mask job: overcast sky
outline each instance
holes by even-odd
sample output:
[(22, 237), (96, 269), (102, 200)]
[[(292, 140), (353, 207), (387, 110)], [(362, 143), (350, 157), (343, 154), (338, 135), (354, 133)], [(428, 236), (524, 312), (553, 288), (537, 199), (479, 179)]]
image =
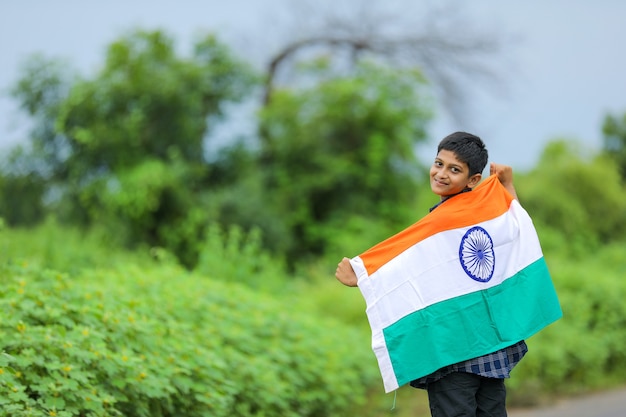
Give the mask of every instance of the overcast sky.
[[(508, 0), (474, 0), (470, 2), (454, 1), (472, 23), (493, 33), (520, 39), (506, 54), (507, 71), (501, 76), (507, 88), (477, 95), (467, 124), (460, 125), (442, 116), (431, 127), (431, 145), (451, 131), (466, 130), (478, 134), (487, 142), (492, 159), (522, 169), (532, 168), (545, 144), (558, 136), (579, 141), (593, 150), (601, 147), (601, 123), (607, 112), (622, 114), (626, 112), (626, 82), (623, 74), (626, 63), (623, 45), (626, 40), (626, 1), (618, 0)], [(0, 152), (24, 138), (24, 119), (19, 117), (16, 104), (6, 96), (6, 90), (17, 80), (20, 62), (35, 52), (65, 59), (84, 76), (91, 77), (103, 62), (106, 46), (131, 28), (164, 29), (180, 45), (189, 45), (196, 31), (215, 31), (245, 58), (257, 64), (262, 61), (285, 20), (285, 6), (290, 0), (181, 0), (177, 1), (145, 0), (99, 2), (82, 0), (61, 0), (54, 2), (46, 0), (0, 0), (0, 120)], [(382, 3), (398, 8), (402, 1)], [(319, 3), (334, 4), (328, 0)]]

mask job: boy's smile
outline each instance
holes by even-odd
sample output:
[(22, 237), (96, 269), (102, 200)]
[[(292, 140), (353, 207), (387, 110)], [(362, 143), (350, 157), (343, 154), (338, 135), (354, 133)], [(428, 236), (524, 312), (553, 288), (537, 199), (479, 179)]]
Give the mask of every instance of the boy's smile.
[(442, 149), (437, 155), (433, 164), (430, 170), (430, 183), (432, 191), (439, 196), (443, 200), (462, 191), (466, 188), (472, 188), (477, 185), (481, 178), (481, 174), (475, 174), (470, 177), (468, 164), (459, 160), (454, 152), (448, 150)]

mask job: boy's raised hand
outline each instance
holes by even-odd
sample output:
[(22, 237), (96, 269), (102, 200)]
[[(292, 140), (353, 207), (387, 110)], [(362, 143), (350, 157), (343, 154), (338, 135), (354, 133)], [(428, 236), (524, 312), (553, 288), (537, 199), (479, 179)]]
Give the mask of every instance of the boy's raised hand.
[(490, 175), (496, 175), (501, 183), (514, 198), (518, 199), (514, 186), (513, 181), (513, 171), (511, 166), (509, 166), (492, 162), (490, 165)]
[(350, 258), (344, 257), (337, 267), (335, 277), (344, 285), (352, 287), (356, 287), (358, 280), (356, 275), (348, 259)]

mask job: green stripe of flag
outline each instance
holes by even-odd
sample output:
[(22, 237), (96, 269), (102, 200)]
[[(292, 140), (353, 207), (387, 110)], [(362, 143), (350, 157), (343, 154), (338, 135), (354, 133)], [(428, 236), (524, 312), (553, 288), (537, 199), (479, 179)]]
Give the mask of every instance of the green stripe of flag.
[(440, 302), (406, 316), (383, 330), (387, 348), (399, 386), (431, 373), (444, 366), (484, 355), (509, 346), (532, 335), (561, 317), (562, 313), (544, 258), (541, 258), (497, 286)]

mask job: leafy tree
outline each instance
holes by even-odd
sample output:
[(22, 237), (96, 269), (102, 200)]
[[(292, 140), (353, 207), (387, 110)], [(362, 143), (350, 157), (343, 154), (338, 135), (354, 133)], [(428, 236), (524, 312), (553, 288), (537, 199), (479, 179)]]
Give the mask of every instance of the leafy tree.
[(626, 112), (621, 117), (614, 115), (607, 115), (604, 121), (602, 130), (604, 135), (604, 151), (615, 159), (619, 167), (619, 171), (622, 179), (626, 179)]
[(66, 160), (70, 151), (69, 145), (65, 136), (58, 132), (55, 126), (60, 111), (60, 107), (76, 78), (66, 62), (58, 59), (51, 59), (36, 53), (26, 61), (21, 69), (22, 76), (11, 91), (13, 97), (17, 99), (23, 109), (33, 120), (33, 127), (29, 136), (29, 146), (17, 149), (9, 159), (6, 171), (14, 172), (20, 175), (26, 175), (30, 172), (39, 172), (47, 178), (53, 178), (64, 175)]
[(46, 214), (45, 200), (57, 195), (58, 188), (51, 182), (65, 170), (64, 166), (69, 150), (66, 138), (56, 130), (55, 125), (60, 109), (61, 104), (75, 78), (73, 73), (63, 61), (45, 58), (37, 53), (23, 64), (21, 78), (12, 89), (11, 93), (20, 103), (22, 108), (32, 119), (34, 123), (29, 135), (29, 144), (15, 147), (2, 162), (2, 179), (0, 183), (0, 215), (11, 225), (31, 225), (43, 220)]
[(283, 215), (273, 202), (264, 179), (264, 168), (259, 162), (260, 156), (257, 149), (252, 149), (241, 142), (233, 146), (220, 150), (218, 158), (214, 162), (209, 177), (216, 187), (205, 207), (224, 227), (240, 227), (247, 231), (260, 230), (264, 247), (275, 253), (284, 253), (294, 242)]
[(196, 42), (191, 58), (177, 56), (172, 40), (160, 31), (150, 32), (137, 31), (110, 44), (104, 68), (92, 79), (76, 80), (68, 86), (63, 82), (57, 65), (55, 73), (47, 69), (47, 61), (35, 60), (13, 93), (32, 116), (36, 116), (36, 129), (45, 133), (35, 136), (34, 157), (42, 155), (50, 182), (58, 187), (58, 206), (75, 221), (81, 219), (86, 224), (100, 224), (127, 243), (144, 243), (166, 246), (183, 255), (185, 263), (193, 263), (194, 241), (201, 238), (203, 226), (210, 222), (201, 208), (211, 167), (207, 160), (205, 143), (212, 129), (224, 116), (224, 105), (243, 99), (254, 84), (255, 76), (247, 65), (233, 56), (227, 47), (210, 35)]
[(418, 71), (396, 71), (373, 64), (361, 64), (353, 77), (330, 76), (324, 81), (312, 88), (297, 90), (280, 90), (275, 92), (272, 100), (261, 114), (260, 126), (263, 144), (261, 161), (267, 189), (267, 200), (285, 220), (294, 240), (290, 253), (292, 259), (304, 254), (322, 254), (328, 236), (335, 232), (337, 225), (352, 216), (361, 215), (371, 219), (381, 219), (390, 224), (397, 224), (406, 218), (400, 209), (412, 201), (417, 172), (414, 146), (426, 138), (425, 128), (430, 116), (424, 78)]
[(8, 174), (0, 175), (0, 217), (8, 226), (21, 225), (31, 226), (42, 220), (45, 216), (45, 209), (43, 203), (43, 198), (45, 191), (45, 182), (37, 173), (29, 173), (24, 175), (14, 175)]
[(247, 92), (251, 79), (246, 66), (233, 58), (226, 47), (210, 36), (196, 44), (192, 60), (177, 57), (171, 40), (160, 32), (139, 32), (113, 43), (109, 48), (104, 69), (95, 79), (77, 83), (64, 103), (57, 124), (58, 129), (67, 135), (72, 148), (71, 159), (68, 163), (73, 175), (83, 177), (133, 167), (148, 157), (163, 160), (171, 159), (173, 152), (187, 162), (200, 163), (204, 161), (204, 139), (213, 124), (223, 116), (224, 103), (240, 100)]

